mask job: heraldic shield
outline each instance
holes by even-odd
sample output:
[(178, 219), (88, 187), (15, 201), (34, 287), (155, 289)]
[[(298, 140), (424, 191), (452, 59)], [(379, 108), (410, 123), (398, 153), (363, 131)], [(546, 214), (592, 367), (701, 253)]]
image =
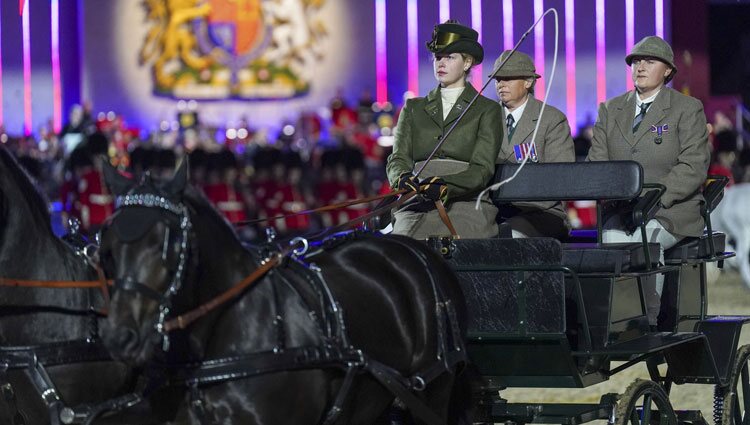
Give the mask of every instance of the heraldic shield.
[(327, 31), (316, 17), (324, 0), (311, 3), (305, 0), (146, 0), (147, 17), (153, 25), (147, 34), (140, 52), (140, 64), (152, 63), (155, 94), (187, 99), (222, 99), (233, 98), (252, 99), (287, 98), (306, 94), (309, 90), (308, 70), (322, 59), (323, 49), (321, 45)]

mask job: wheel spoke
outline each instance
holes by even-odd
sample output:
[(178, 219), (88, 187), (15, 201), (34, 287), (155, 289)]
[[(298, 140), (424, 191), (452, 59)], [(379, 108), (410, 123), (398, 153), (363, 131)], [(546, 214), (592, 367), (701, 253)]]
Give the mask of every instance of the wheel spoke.
[(643, 405), (642, 424), (650, 424), (651, 418), (651, 410), (652, 394), (648, 393), (644, 395)]
[(656, 382), (640, 379), (636, 379), (621, 396), (616, 409), (615, 422), (616, 425), (676, 425), (675, 420), (676, 419), (674, 411), (669, 401), (669, 397), (663, 387)]
[(630, 417), (630, 421), (631, 425), (640, 425), (640, 419), (636, 408), (631, 413)]

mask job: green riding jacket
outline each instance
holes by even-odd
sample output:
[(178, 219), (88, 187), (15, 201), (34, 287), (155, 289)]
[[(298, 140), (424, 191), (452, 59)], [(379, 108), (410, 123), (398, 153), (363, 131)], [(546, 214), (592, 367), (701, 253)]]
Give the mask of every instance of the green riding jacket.
[[(503, 135), (502, 109), (498, 103), (480, 95), (458, 125), (448, 137), (434, 157), (468, 162), (468, 169), (453, 175), (441, 176), (447, 184), (447, 202), (470, 199), (489, 184), (494, 174), (495, 164)], [(465, 109), (477, 92), (468, 82), (465, 88), (457, 100), (447, 117), (443, 121), (442, 101), (439, 87), (432, 90), (426, 97), (408, 99), (400, 114), (395, 132), (395, 142), (393, 148), (393, 153), (389, 156), (386, 168), (389, 181), (392, 187), (397, 187), (399, 176), (405, 172), (412, 172), (416, 162), (426, 159), (442, 136)]]

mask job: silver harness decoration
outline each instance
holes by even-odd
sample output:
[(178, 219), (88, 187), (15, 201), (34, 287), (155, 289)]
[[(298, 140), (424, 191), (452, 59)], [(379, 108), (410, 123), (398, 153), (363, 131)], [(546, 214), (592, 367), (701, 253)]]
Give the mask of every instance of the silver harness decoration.
[[(116, 208), (131, 206), (135, 207), (158, 208), (173, 213), (179, 217), (181, 233), (177, 267), (168, 288), (157, 301), (159, 301), (159, 317), (154, 329), (162, 336), (162, 349), (167, 352), (170, 346), (169, 337), (163, 326), (170, 312), (171, 306), (171, 298), (178, 292), (182, 285), (187, 257), (189, 234), (192, 227), (187, 208), (181, 203), (175, 203), (164, 197), (152, 194), (128, 194), (116, 198)], [(164, 246), (168, 245), (168, 229), (165, 237)], [(147, 288), (143, 283), (134, 284)]]

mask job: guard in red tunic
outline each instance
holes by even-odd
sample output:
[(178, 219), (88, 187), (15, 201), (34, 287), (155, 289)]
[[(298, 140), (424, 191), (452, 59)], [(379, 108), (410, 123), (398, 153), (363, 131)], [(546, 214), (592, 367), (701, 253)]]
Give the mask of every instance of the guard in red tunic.
[(70, 218), (74, 218), (81, 222), (81, 214), (79, 209), (78, 194), (78, 182), (85, 172), (94, 165), (86, 149), (81, 146), (73, 150), (67, 160), (65, 168), (65, 172), (60, 190), (61, 211), (62, 221), (66, 227)]
[(206, 196), (210, 201), (231, 223), (235, 223), (247, 220), (246, 209), (246, 201), (244, 195), (235, 185), (238, 179), (238, 167), (237, 160), (233, 153), (227, 150), (225, 150), (212, 154), (209, 159), (209, 182), (203, 189)]
[[(336, 178), (336, 167), (340, 161), (341, 151), (338, 149), (327, 149), (321, 154), (320, 167), (318, 175), (319, 179), (317, 186), (317, 193), (319, 201), (315, 207), (330, 205), (334, 204), (339, 195), (340, 186)], [(337, 211), (328, 211), (320, 213), (320, 216), (323, 227), (330, 227), (338, 223)], [(333, 219), (336, 214), (336, 220)]]
[[(342, 157), (343, 173), (339, 167), (338, 177), (342, 199), (338, 202), (360, 199), (365, 197), (364, 188), (365, 167), (363, 154), (359, 149), (352, 147), (345, 147), (342, 151)], [(366, 204), (355, 204), (342, 210), (345, 215), (345, 221), (351, 221), (363, 216), (369, 212), (369, 206)]]
[[(280, 160), (280, 151), (274, 148), (268, 147), (264, 147), (258, 149), (253, 156), (252, 160), (254, 171), (252, 181), (250, 186), (252, 195), (254, 198), (257, 218), (262, 219), (273, 216), (269, 210), (278, 208), (276, 204), (272, 199), (272, 196), (276, 190), (277, 185), (272, 175), (272, 171)], [(260, 228), (270, 227), (271, 223), (260, 223)]]
[(82, 168), (80, 176), (77, 182), (77, 207), (80, 212), (80, 217), (83, 230), (90, 235), (96, 233), (104, 222), (114, 212), (114, 199), (107, 188), (102, 170), (103, 162), (108, 160), (109, 140), (101, 133), (97, 133), (90, 135), (84, 148), (89, 152), (92, 166)]
[(282, 162), (275, 167), (274, 179), (277, 185), (275, 191), (272, 195), (274, 210), (274, 215), (283, 215), (288, 217), (275, 220), (274, 225), (279, 232), (288, 235), (301, 234), (309, 228), (310, 224), (310, 219), (308, 215), (303, 215), (289, 216), (307, 209), (307, 203), (300, 186), (302, 171), (302, 161), (298, 153), (293, 151), (287, 151), (282, 154)]

